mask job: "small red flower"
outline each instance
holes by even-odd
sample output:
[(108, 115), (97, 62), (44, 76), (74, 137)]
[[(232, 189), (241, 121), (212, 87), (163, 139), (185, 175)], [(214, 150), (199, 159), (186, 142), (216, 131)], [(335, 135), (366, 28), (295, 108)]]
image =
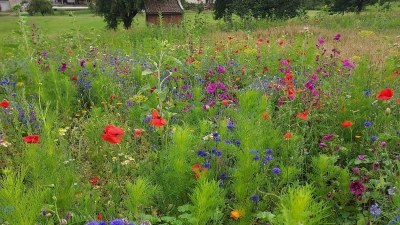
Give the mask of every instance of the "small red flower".
[(269, 71), (269, 68), (268, 67), (264, 67), (263, 70), (263, 74), (264, 74)]
[(156, 88), (156, 86), (154, 86), (150, 89), (150, 93), (153, 93)]
[(110, 95), (109, 99), (111, 100), (112, 99), (116, 99), (118, 97), (115, 95)]
[(377, 95), (376, 99), (377, 97), (377, 100), (388, 100), (392, 98), (394, 94), (393, 90), (390, 88), (388, 88), (383, 90)]
[(134, 136), (136, 137), (140, 136), (143, 130), (141, 129), (135, 129), (134, 132), (135, 130)]
[(93, 185), (97, 184), (97, 183), (99, 179), (98, 177), (94, 177), (94, 178), (90, 180), (90, 183)]
[(0, 101), (0, 106), (4, 108), (8, 108), (9, 106), (9, 102), (7, 101), (2, 101), (1, 103)]
[(297, 117), (298, 117), (303, 120), (309, 119), (308, 118), (308, 114), (310, 110), (311, 109), (307, 109), (304, 113), (300, 113), (300, 112), (297, 113)]
[(287, 140), (291, 139), (293, 135), (291, 134), (293, 133), (287, 133), (282, 137)]
[(397, 70), (393, 72), (393, 75), (399, 75), (399, 71)]
[(262, 117), (264, 120), (269, 118), (269, 116), (267, 112), (264, 112)]
[(31, 135), (24, 137), (23, 140), (24, 141), (27, 143), (40, 143), (39, 140), (39, 135)]
[(104, 129), (104, 133), (101, 135), (103, 140), (104, 140), (110, 143), (115, 144), (119, 143), (123, 140), (119, 137), (123, 135), (124, 135), (124, 130), (118, 127), (113, 126), (115, 125), (109, 124), (111, 125), (107, 125)]
[(103, 215), (102, 214), (98, 214), (97, 216), (97, 220), (100, 221), (103, 219)]
[(202, 167), (201, 165), (196, 163), (196, 165), (195, 163), (192, 167), (193, 174), (194, 172), (193, 176), (197, 179), (204, 175), (207, 172), (207, 168)]
[(225, 100), (227, 99), (221, 101), (222, 106), (223, 105), (225, 105), (229, 104), (229, 100)]
[(71, 79), (72, 81), (76, 81), (77, 79), (77, 77), (76, 76), (72, 76)]
[(150, 123), (157, 127), (160, 127), (166, 125), (166, 120), (164, 118), (160, 117), (157, 111), (157, 110), (154, 109), (152, 112), (152, 120), (151, 118)]
[(285, 76), (285, 80), (288, 81), (293, 80), (293, 75), (291, 73), (287, 73)]
[(350, 127), (354, 124), (350, 121), (344, 121), (342, 124), (342, 128)]

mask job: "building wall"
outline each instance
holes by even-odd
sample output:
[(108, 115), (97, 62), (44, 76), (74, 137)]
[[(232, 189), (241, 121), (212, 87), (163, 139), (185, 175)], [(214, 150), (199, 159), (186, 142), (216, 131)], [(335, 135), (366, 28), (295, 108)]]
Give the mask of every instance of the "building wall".
[[(181, 14), (168, 14), (161, 16), (163, 17), (163, 21), (164, 25), (174, 24), (179, 25), (181, 24), (183, 17), (183, 15)], [(148, 23), (152, 23), (158, 25), (159, 21), (159, 16), (154, 14), (147, 14), (146, 17), (146, 22)]]
[(0, 1), (1, 9), (1, 11), (10, 11), (10, 5), (8, 1)]

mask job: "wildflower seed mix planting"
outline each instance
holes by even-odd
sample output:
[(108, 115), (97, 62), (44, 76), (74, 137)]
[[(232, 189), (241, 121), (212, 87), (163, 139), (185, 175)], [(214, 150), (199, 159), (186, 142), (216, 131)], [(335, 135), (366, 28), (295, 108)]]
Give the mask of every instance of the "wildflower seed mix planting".
[[(392, 1), (386, 9), (378, 3), (358, 13), (331, 14), (324, 6), (302, 15), (273, 17), (262, 14), (242, 15), (237, 8), (229, 15), (218, 15), (221, 0), (216, 0), (214, 10), (185, 11), (179, 24), (167, 24), (160, 15), (158, 25), (147, 23), (145, 12), (138, 11), (131, 24), (125, 23), (124, 19), (107, 20), (107, 13), (98, 8), (95, 14), (89, 11), (56, 11), (54, 15), (42, 15), (37, 11), (25, 13), (0, 13), (0, 225), (40, 225), (66, 224), (89, 225), (212, 225), (258, 224), (283, 225), (316, 225), (327, 224), (356, 225), (400, 224), (400, 128), (400, 2)], [(98, 6), (106, 3), (96, 0)]]

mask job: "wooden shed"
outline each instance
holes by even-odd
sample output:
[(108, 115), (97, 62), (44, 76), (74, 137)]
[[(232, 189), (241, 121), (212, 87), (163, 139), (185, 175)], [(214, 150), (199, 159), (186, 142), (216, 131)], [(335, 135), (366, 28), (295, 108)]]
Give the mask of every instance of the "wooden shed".
[(152, 23), (158, 25), (159, 23), (159, 14), (163, 15), (162, 16), (162, 20), (164, 25), (173, 24), (179, 25), (182, 22), (183, 18), (183, 8), (181, 3), (180, 0), (170, 0), (158, 1), (152, 0), (148, 0), (144, 2), (146, 15), (146, 23)]

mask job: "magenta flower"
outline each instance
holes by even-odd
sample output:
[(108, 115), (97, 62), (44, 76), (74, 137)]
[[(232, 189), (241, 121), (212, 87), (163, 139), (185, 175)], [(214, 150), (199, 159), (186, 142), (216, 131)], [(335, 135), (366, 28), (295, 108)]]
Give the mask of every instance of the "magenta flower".
[(341, 36), (342, 35), (338, 33), (338, 35), (337, 33), (333, 40), (340, 40)]
[(324, 143), (322, 142), (318, 144), (320, 145), (319, 146), (322, 148), (324, 148), (328, 146)]
[(334, 134), (330, 134), (325, 136), (322, 138), (322, 140), (327, 141), (331, 140), (334, 136)]
[(226, 72), (225, 68), (219, 65), (217, 67), (217, 71), (220, 73), (225, 73)]
[(380, 147), (385, 147), (386, 146), (386, 142), (382, 141), (380, 145), (382, 146)]
[(206, 91), (207, 93), (211, 94), (215, 93), (217, 88), (217, 84), (213, 83), (211, 83), (207, 86)]
[(322, 38), (318, 38), (318, 43), (320, 44), (324, 44), (325, 42), (326, 41)]
[(360, 181), (353, 181), (351, 182), (350, 183), (350, 192), (355, 195), (361, 195), (364, 191), (365, 189), (363, 183)]
[(362, 161), (365, 157), (365, 155), (358, 155), (358, 159)]
[(343, 66), (349, 68), (350, 69), (354, 69), (355, 68), (353, 64), (348, 60), (342, 60)]
[(354, 167), (352, 171), (355, 173), (358, 173), (360, 169), (357, 167), (355, 169)]

